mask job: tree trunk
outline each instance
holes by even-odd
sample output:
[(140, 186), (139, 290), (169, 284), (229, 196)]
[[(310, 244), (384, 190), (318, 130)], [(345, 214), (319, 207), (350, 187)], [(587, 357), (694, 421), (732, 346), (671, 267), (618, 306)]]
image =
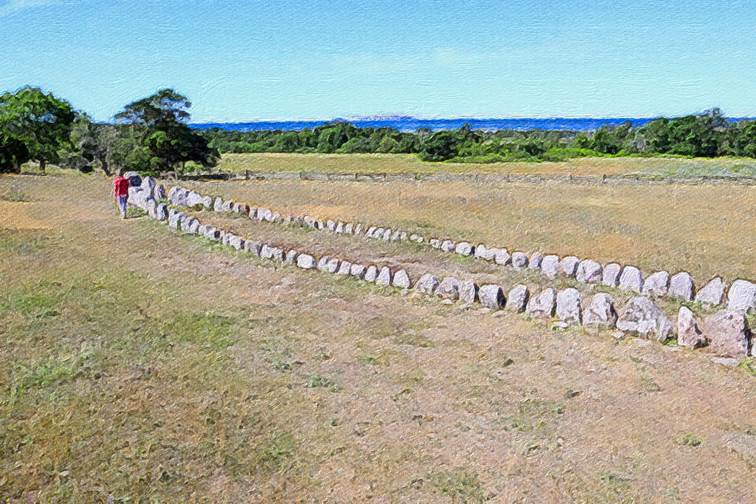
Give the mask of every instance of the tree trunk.
[(101, 159), (100, 161), (101, 167), (106, 176), (110, 177), (111, 173), (109, 165), (107, 159)]
[(14, 164), (14, 169), (16, 174), (20, 174), (21, 172), (21, 164), (19, 161), (15, 160), (13, 164)]
[(43, 175), (45, 175), (46, 165), (46, 160), (44, 159), (40, 159), (39, 162), (39, 167)]

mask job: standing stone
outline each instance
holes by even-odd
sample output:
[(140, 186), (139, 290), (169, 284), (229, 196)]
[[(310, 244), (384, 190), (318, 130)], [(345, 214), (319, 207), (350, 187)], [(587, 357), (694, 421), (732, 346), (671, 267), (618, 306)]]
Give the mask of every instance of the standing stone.
[(728, 292), (728, 310), (732, 310), (748, 312), (756, 308), (756, 284), (742, 279), (738, 279), (733, 282)]
[(284, 260), (284, 250), (278, 247), (272, 247), (271, 250), (271, 259), (276, 261), (283, 262)]
[(383, 236), (379, 238), (381, 238), (385, 241), (389, 241), (391, 239), (392, 231), (391, 229), (386, 229), (385, 231), (384, 229)]
[(411, 286), (410, 278), (405, 270), (401, 269), (394, 274), (392, 281), (392, 286), (403, 289), (409, 289)]
[(448, 299), (454, 301), (459, 300), (459, 289), (460, 283), (456, 278), (452, 277), (445, 277), (441, 282), (436, 290), (435, 294), (440, 297), (444, 299)]
[(199, 232), (200, 223), (197, 219), (193, 219), (189, 224), (187, 229), (188, 233), (193, 234), (198, 234)]
[(326, 228), (330, 231), (334, 232), (336, 228), (336, 224), (332, 219), (331, 221), (330, 219), (326, 221)]
[(506, 297), (506, 309), (518, 313), (525, 311), (529, 298), (529, 290), (525, 285), (519, 284), (510, 289)]
[(582, 318), (582, 322), (584, 326), (600, 328), (612, 328), (616, 325), (617, 315), (613, 303), (613, 297), (606, 293), (596, 293), (591, 299), (589, 304), (583, 311)]
[(378, 270), (376, 266), (372, 265), (370, 265), (369, 267), (368, 265), (366, 272), (364, 276), (364, 280), (370, 282), (375, 282), (378, 275)]
[(693, 280), (689, 273), (685, 272), (679, 272), (671, 277), (668, 291), (668, 295), (674, 298), (680, 299), (684, 301), (690, 301), (693, 299), (694, 291), (694, 285)]
[(224, 203), (222, 198), (220, 197), (216, 197), (213, 202), (213, 211), (218, 212), (222, 212)]
[(393, 241), (398, 241), (400, 240), (402, 235), (402, 231), (400, 230), (395, 230), (391, 235), (390, 240)]
[(291, 249), (286, 252), (284, 262), (287, 264), (295, 264), (298, 255), (298, 251)]
[(480, 302), (483, 306), (492, 310), (500, 310), (505, 304), (505, 297), (501, 286), (490, 284), (480, 286), (478, 293), (478, 297)]
[(224, 201), (222, 207), (222, 212), (227, 213), (232, 211), (234, 203), (232, 200), (227, 200), (229, 201)]
[(528, 256), (522, 252), (517, 251), (512, 253), (511, 259), (512, 265), (515, 269), (525, 269), (528, 265)]
[(323, 270), (325, 272), (330, 273), (332, 274), (337, 272), (339, 267), (340, 261), (338, 258), (330, 258), (327, 262)]
[(424, 273), (418, 280), (415, 286), (415, 291), (428, 295), (433, 295), (437, 289), (440, 283), (436, 277), (429, 273)]
[(617, 287), (619, 284), (619, 279), (621, 270), (621, 266), (617, 263), (608, 263), (603, 269), (602, 281), (601, 283), (606, 286), (613, 287)]
[(262, 247), (262, 243), (258, 241), (252, 240), (245, 240), (245, 250), (255, 256), (260, 258)]
[(421, 235), (415, 234), (414, 233), (409, 236), (410, 241), (417, 243), (421, 243), (425, 240), (424, 239)]
[(582, 283), (595, 284), (601, 282), (602, 278), (602, 265), (596, 261), (589, 259), (584, 259), (579, 264), (577, 268), (576, 277), (577, 281)]
[(342, 222), (340, 221), (338, 222), (337, 223), (335, 229), (335, 233), (339, 234), (343, 234), (344, 232), (344, 226)]
[(361, 223), (357, 223), (354, 227), (353, 232), (354, 235), (360, 235), (364, 227)]
[(474, 255), (478, 258), (485, 260), (490, 261), (494, 260), (495, 254), (495, 250), (487, 248), (485, 244), (478, 244), (475, 248)]
[(366, 237), (371, 238), (376, 229), (374, 226), (370, 226), (367, 230), (365, 234)]
[(266, 244), (262, 244), (260, 253), (260, 257), (264, 259), (271, 259), (273, 256), (273, 251), (272, 247)]
[(432, 248), (439, 249), (441, 248), (441, 242), (440, 240), (435, 238), (431, 238), (429, 241), (429, 243)]
[(347, 276), (350, 274), (352, 263), (348, 261), (342, 261), (337, 272), (336, 271), (337, 275), (342, 275)]
[(389, 267), (385, 266), (380, 269), (377, 277), (375, 282), (377, 285), (388, 286), (391, 284), (392, 275)]
[(556, 291), (552, 288), (546, 288), (527, 302), (526, 311), (531, 317), (551, 318), (554, 314), (556, 295)]
[(474, 251), (474, 247), (470, 243), (466, 242), (458, 242), (455, 247), (455, 252), (460, 255), (467, 256), (472, 255)]
[(445, 252), (451, 252), (454, 250), (455, 246), (454, 242), (450, 240), (444, 240), (441, 244), (441, 250)]
[(716, 277), (712, 279), (698, 291), (695, 297), (695, 301), (705, 304), (713, 305), (717, 305), (721, 304), (724, 296), (725, 284), (721, 277)]
[(168, 217), (167, 207), (165, 204), (161, 203), (159, 204), (158, 204), (155, 210), (155, 218), (160, 221), (166, 221)]
[(327, 256), (323, 256), (318, 260), (317, 265), (317, 269), (324, 272), (326, 271), (327, 265), (331, 257)]
[(459, 300), (464, 304), (468, 305), (472, 305), (477, 299), (478, 289), (479, 289), (476, 283), (470, 280), (460, 282), (458, 290), (459, 294)]
[(350, 267), (350, 275), (359, 279), (361, 279), (364, 277), (366, 269), (364, 265), (355, 263)]
[(664, 313), (647, 297), (638, 296), (630, 299), (620, 312), (616, 327), (624, 333), (633, 334), (646, 339), (655, 339), (660, 342), (666, 341), (672, 332), (672, 324)]
[(343, 232), (346, 234), (353, 234), (354, 230), (353, 224), (352, 223), (348, 223), (344, 225)]
[(153, 199), (151, 198), (146, 201), (145, 205), (148, 216), (154, 219), (156, 218), (156, 216), (155, 211), (157, 206), (157, 202)]
[(154, 193), (154, 198), (158, 200), (165, 200), (166, 198), (166, 194), (165, 187), (161, 184), (156, 186)]
[(555, 255), (547, 255), (543, 257), (541, 264), (541, 271), (544, 276), (550, 279), (555, 279), (559, 272), (559, 264), (560, 260), (559, 256)]
[(229, 246), (230, 246), (236, 250), (239, 251), (243, 250), (245, 241), (240, 237), (235, 235), (231, 235), (228, 241)]
[(561, 291), (557, 294), (556, 305), (556, 314), (562, 323), (568, 326), (575, 325), (580, 325), (581, 321), (581, 297), (579, 291), (573, 288), (568, 288)]
[(496, 264), (504, 266), (511, 264), (511, 256), (508, 252), (506, 248), (502, 249), (496, 248), (494, 254), (494, 260)]
[(574, 256), (566, 256), (560, 261), (559, 266), (559, 270), (562, 275), (569, 277), (575, 277), (577, 269), (580, 259)]
[(709, 346), (712, 351), (720, 355), (728, 357), (742, 357), (747, 355), (748, 348), (749, 330), (746, 317), (743, 311), (723, 310), (712, 315), (704, 319), (703, 324), (703, 331), (705, 336), (709, 342)]
[(528, 268), (532, 270), (540, 269), (543, 258), (543, 254), (539, 252), (535, 252), (530, 255), (529, 261)]
[(306, 254), (300, 254), (297, 256), (296, 263), (297, 267), (304, 269), (311, 269), (315, 268), (316, 264), (315, 258), (313, 256)]
[(667, 271), (657, 271), (647, 277), (644, 282), (642, 290), (642, 294), (648, 296), (663, 296), (667, 294), (670, 279)]
[(679, 310), (677, 321), (677, 337), (679, 345), (694, 348), (706, 345), (706, 340), (695, 319), (692, 311), (683, 305)]
[(643, 279), (642, 274), (639, 269), (634, 266), (625, 266), (622, 271), (619, 281), (619, 285), (620, 289), (640, 293), (643, 285)]

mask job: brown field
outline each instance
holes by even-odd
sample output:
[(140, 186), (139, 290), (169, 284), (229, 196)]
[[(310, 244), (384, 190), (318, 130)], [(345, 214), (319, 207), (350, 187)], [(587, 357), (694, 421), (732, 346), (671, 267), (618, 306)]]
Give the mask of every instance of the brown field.
[(756, 177), (756, 160), (748, 158), (689, 159), (685, 158), (640, 158), (636, 157), (620, 158), (576, 158), (561, 162), (456, 163), (442, 163), (422, 162), (416, 155), (402, 154), (307, 154), (262, 153), (258, 154), (224, 154), (216, 170), (224, 172), (242, 172), (246, 171), (280, 172), (358, 173), (362, 174), (375, 173), (411, 173), (428, 174), (442, 172), (458, 174), (465, 173), (536, 175), (620, 175), (637, 174), (653, 177), (741, 176)]
[[(12, 502), (603, 502), (748, 502), (756, 490), (756, 399), (750, 362), (731, 368), (713, 363), (707, 353), (574, 330), (557, 332), (519, 316), (464, 309), (350, 280), (260, 261), (196, 238), (181, 236), (146, 218), (118, 219), (109, 198), (110, 182), (98, 176), (0, 177), (0, 450), (0, 499)], [(706, 258), (690, 245), (718, 242), (720, 253), (752, 278), (753, 258), (737, 259), (753, 247), (753, 211), (731, 219), (718, 204), (753, 210), (754, 190), (743, 187), (658, 187), (657, 199), (643, 198), (644, 212), (629, 203), (650, 187), (605, 188), (550, 186), (484, 187), (459, 185), (267, 183), (214, 185), (212, 190), (281, 208), (301, 209), (346, 218), (367, 215), (373, 219), (515, 242), (531, 236), (515, 223), (519, 214), (537, 217), (541, 231), (529, 243), (542, 241), (559, 252), (576, 243), (582, 222), (598, 228), (595, 246), (608, 253), (622, 252), (624, 245), (654, 251), (636, 236), (673, 244), (667, 233), (686, 240), (674, 261)], [(401, 263), (416, 261), (455, 271), (491, 274), (470, 261), (454, 262), (422, 247), (379, 244), (223, 218), (224, 225), (313, 247)], [(683, 233), (657, 215), (675, 210), (694, 231)], [(627, 234), (633, 238), (613, 243), (601, 236)], [(613, 224), (600, 225), (602, 214)]]
[(512, 250), (535, 251), (589, 257), (605, 262), (613, 260), (636, 265), (648, 272), (658, 269), (689, 271), (701, 284), (718, 273), (730, 280), (740, 277), (754, 279), (756, 263), (756, 187), (739, 185), (576, 185), (564, 183), (498, 183), (393, 181), (389, 183), (304, 181), (201, 182), (204, 193), (225, 195), (254, 206), (267, 206), (283, 213), (307, 213), (325, 218), (359, 221), (420, 232), (424, 234), (503, 246)]

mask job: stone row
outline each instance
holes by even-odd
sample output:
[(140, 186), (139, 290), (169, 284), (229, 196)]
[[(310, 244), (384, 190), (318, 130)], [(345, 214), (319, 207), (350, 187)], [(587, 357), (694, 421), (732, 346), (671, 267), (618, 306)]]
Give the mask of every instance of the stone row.
[(561, 277), (571, 278), (583, 284), (598, 284), (654, 298), (666, 296), (686, 302), (693, 301), (712, 306), (721, 305), (727, 298), (727, 309), (748, 312), (756, 309), (756, 284), (744, 279), (736, 279), (728, 289), (723, 279), (717, 275), (697, 291), (692, 275), (683, 271), (671, 275), (666, 271), (657, 271), (645, 276), (638, 267), (612, 262), (604, 264), (594, 260), (536, 252), (530, 254), (520, 251), (509, 252), (506, 248), (475, 244), (466, 241), (456, 242), (450, 239), (426, 238), (418, 234), (396, 229), (330, 220), (323, 220), (310, 216), (285, 216), (266, 208), (258, 208), (218, 197), (204, 196), (181, 187), (174, 187), (169, 194), (170, 202), (176, 205), (191, 207), (200, 206), (207, 210), (248, 214), (253, 220), (298, 225), (339, 234), (349, 234), (387, 241), (409, 241), (427, 244), (440, 251), (472, 257), (519, 270), (539, 270), (543, 276), (551, 280)]

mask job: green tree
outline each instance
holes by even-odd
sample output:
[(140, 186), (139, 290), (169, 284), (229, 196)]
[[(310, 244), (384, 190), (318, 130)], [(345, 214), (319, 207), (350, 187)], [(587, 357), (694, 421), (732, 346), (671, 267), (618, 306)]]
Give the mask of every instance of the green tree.
[[(15, 154), (3, 153), (2, 158), (22, 159), (23, 149), (18, 148), (18, 144), (23, 144), (28, 160), (37, 160), (43, 173), (47, 163), (58, 161), (60, 150), (66, 146), (75, 116), (73, 108), (67, 101), (57, 98), (51, 93), (45, 93), (40, 88), (26, 86), (13, 93), (7, 92), (0, 96), (0, 131), (3, 138), (2, 145), (13, 147)], [(16, 169), (20, 170), (20, 164), (16, 164)]]
[(424, 141), (420, 153), (421, 159), (425, 161), (441, 161), (451, 159), (457, 155), (459, 142), (455, 133), (450, 131), (438, 131)]

